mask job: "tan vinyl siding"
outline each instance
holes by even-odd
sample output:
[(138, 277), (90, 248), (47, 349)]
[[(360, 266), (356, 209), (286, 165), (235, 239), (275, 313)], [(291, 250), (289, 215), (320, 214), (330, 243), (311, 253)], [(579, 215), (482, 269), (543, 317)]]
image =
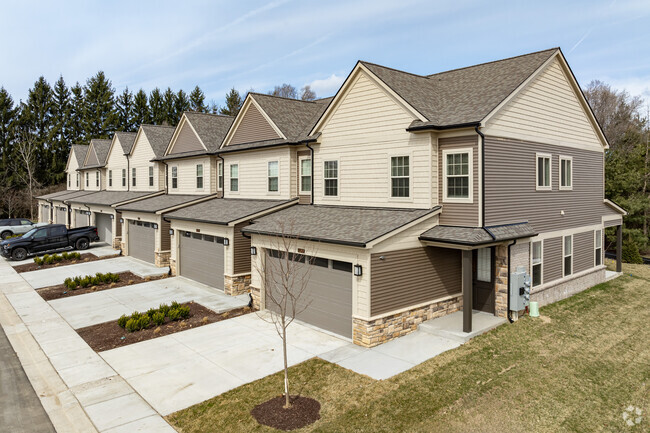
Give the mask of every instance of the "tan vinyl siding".
[[(292, 198), (290, 186), (290, 149), (286, 147), (281, 147), (258, 152), (249, 152), (224, 156), (225, 160), (224, 171), (224, 198), (271, 199), (287, 199)], [(279, 161), (279, 192), (268, 192), (267, 182), (268, 166), (269, 161)], [(239, 192), (230, 192), (230, 168), (231, 164), (239, 164)]]
[(595, 255), (594, 244), (594, 231), (589, 231), (587, 232), (578, 233), (573, 235), (573, 273), (576, 273), (593, 268)]
[(182, 126), (170, 151), (169, 154), (176, 154), (193, 151), (203, 150), (205, 149), (196, 135), (189, 123), (185, 121)]
[[(79, 190), (83, 189), (83, 184), (80, 173), (76, 171), (79, 167), (76, 156), (74, 155), (72, 147), (70, 151), (71, 153), (69, 163), (66, 172), (67, 176), (69, 176), (70, 180), (70, 185), (66, 190)], [(76, 184), (77, 175), (79, 175), (79, 185)]]
[(274, 139), (281, 138), (273, 128), (267, 121), (262, 114), (252, 102), (242, 117), (242, 119), (232, 137), (229, 144), (236, 144)]
[(311, 204), (311, 194), (300, 194), (301, 183), (300, 166), (300, 158), (311, 157), (311, 151), (307, 150), (296, 151), (295, 162), (292, 166), (293, 168), (291, 175), (294, 180), (293, 190), (295, 195), (299, 197), (299, 204)]
[(243, 222), (234, 226), (234, 238), (233, 242), (234, 256), (234, 274), (251, 273), (251, 254), (250, 256), (251, 239), (243, 236), (241, 232), (242, 228), (250, 224), (250, 222)]
[[(440, 225), (466, 226), (473, 227), (479, 226), (479, 202), (478, 165), (478, 135), (471, 135), (469, 136), (446, 138), (440, 138), (438, 141), (438, 168), (439, 202), (444, 206), (440, 217)], [(443, 150), (449, 150), (460, 149), (463, 148), (471, 148), (473, 157), (472, 166), (472, 176), (473, 192), (472, 203), (457, 203), (445, 202), (443, 198), (443, 180), (444, 172)]]
[[(151, 162), (155, 155), (144, 133), (140, 133), (134, 146), (132, 153), (129, 169), (127, 175), (127, 180), (129, 183), (131, 191), (158, 191), (164, 189), (164, 167), (162, 163), (156, 162)], [(154, 166), (154, 182), (153, 186), (149, 186), (149, 166)], [(131, 172), (133, 168), (136, 168), (136, 186), (132, 187), (132, 177)]]
[(159, 229), (161, 238), (161, 251), (169, 251), (171, 248), (171, 238), (169, 233), (170, 227), (170, 222), (163, 218)]
[[(603, 202), (603, 153), (567, 147), (486, 137), (485, 159), (486, 199), (485, 208), (486, 226), (528, 221), (537, 232), (544, 232), (573, 228), (601, 223), (601, 218), (605, 210)], [(536, 191), (536, 153), (544, 153), (551, 154), (551, 191)], [(573, 190), (559, 190), (559, 155), (572, 156)]]
[(562, 243), (562, 238), (560, 237), (555, 238), (545, 239), (543, 243), (543, 280), (544, 284), (562, 278), (562, 262), (563, 258)]
[[(314, 187), (314, 200), (316, 204), (335, 204), (360, 206), (426, 208), (431, 207), (430, 185), (429, 181), (431, 164), (430, 158), (431, 134), (411, 134), (405, 130), (415, 118), (364, 73), (360, 72), (323, 126), (320, 144), (316, 146), (313, 177)], [(406, 199), (391, 199), (390, 156), (410, 156), (410, 197)], [(339, 160), (339, 196), (335, 198), (325, 197), (323, 185), (323, 163), (327, 160)]]
[[(100, 191), (104, 182), (102, 170), (96, 169), (86, 170), (89, 174), (89, 183), (87, 188), (85, 185), (85, 174), (83, 174), (84, 178), (84, 189), (90, 191)], [(96, 177), (98, 173), (100, 181), (99, 186), (97, 186)]]
[[(203, 157), (179, 160), (173, 160), (168, 162), (169, 170), (169, 192), (175, 194), (211, 194), (216, 191), (212, 188), (212, 174), (213, 170), (211, 164), (212, 162), (210, 157)], [(203, 189), (197, 189), (196, 174), (198, 164), (203, 164)], [(173, 166), (178, 168), (177, 174), (178, 188), (172, 188), (172, 180), (171, 175)]]
[(85, 166), (99, 165), (99, 162), (95, 151), (93, 146), (91, 144), (91, 146), (88, 151), (87, 160), (85, 164)]
[[(116, 138), (107, 159), (106, 172), (106, 189), (113, 191), (124, 191), (128, 190), (128, 184), (122, 187), (122, 169), (128, 170), (128, 160), (126, 155), (124, 155), (123, 150), (118, 138)], [(113, 182), (112, 186), (108, 186), (108, 170), (112, 170), (112, 176)]]
[(424, 247), (371, 255), (371, 315), (378, 315), (462, 292), (461, 281), (461, 250), (446, 249), (433, 247)]
[(601, 143), (591, 122), (588, 117), (561, 64), (556, 59), (503, 108), (495, 117), (488, 122), (489, 134), (511, 137), (525, 137), (529, 140), (568, 145), (592, 146), (596, 149), (601, 149)]

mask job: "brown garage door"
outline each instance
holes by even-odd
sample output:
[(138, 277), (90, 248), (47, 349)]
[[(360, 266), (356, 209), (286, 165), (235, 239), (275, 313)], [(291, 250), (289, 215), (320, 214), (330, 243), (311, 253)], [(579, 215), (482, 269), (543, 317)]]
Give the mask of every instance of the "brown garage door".
[(181, 232), (179, 257), (180, 259), (179, 273), (183, 276), (213, 287), (224, 290), (224, 253), (223, 238), (197, 233), (186, 232)]
[[(305, 309), (295, 317), (302, 321), (337, 334), (350, 338), (352, 337), (352, 263), (318, 258), (312, 258), (312, 264), (309, 279), (305, 290), (299, 301), (298, 310)], [(280, 255), (275, 251), (269, 251), (266, 258), (267, 263), (265, 271), (267, 275), (266, 282), (272, 285), (281, 280), (278, 271), (282, 268)], [(278, 307), (267, 299), (266, 308), (272, 311), (278, 311)], [(308, 266), (304, 265), (301, 272), (307, 273)], [(292, 279), (300, 282), (300, 277)], [(299, 259), (304, 261), (304, 256)]]
[(67, 208), (63, 207), (56, 207), (56, 223), (59, 224), (67, 224)]
[(89, 219), (89, 215), (85, 215), (85, 211), (79, 210), (75, 210), (75, 228), (81, 227), (85, 227), (90, 225)]
[(152, 223), (129, 220), (128, 235), (128, 255), (150, 263), (155, 263), (155, 230)]

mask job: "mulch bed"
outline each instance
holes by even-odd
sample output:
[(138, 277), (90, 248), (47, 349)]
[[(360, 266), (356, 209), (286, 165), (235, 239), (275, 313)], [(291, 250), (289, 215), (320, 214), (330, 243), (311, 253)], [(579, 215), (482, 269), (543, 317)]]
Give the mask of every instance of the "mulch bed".
[(290, 396), (291, 408), (284, 409), (285, 400), (285, 396), (281, 395), (254, 407), (251, 414), (259, 424), (269, 426), (281, 430), (288, 431), (304, 427), (311, 424), (320, 419), (320, 413), (321, 404), (316, 400), (311, 398), (299, 396)]
[(13, 267), (14, 270), (18, 273), (28, 272), (33, 271), (63, 266), (80, 263), (91, 262), (110, 258), (114, 258), (119, 255), (116, 251), (116, 255), (104, 256), (100, 257), (95, 255), (91, 253), (86, 253), (82, 254), (80, 259), (70, 260), (63, 260), (56, 263), (50, 264), (37, 265), (36, 263), (29, 263)]
[(72, 289), (67, 288), (64, 284), (37, 289), (37, 293), (46, 301), (100, 291), (114, 288), (127, 286), (154, 280), (165, 278), (168, 276), (166, 275), (143, 278), (130, 272), (123, 272), (116, 274), (120, 277), (119, 281), (115, 283), (105, 284), (84, 288)]
[(174, 321), (167, 319), (163, 325), (133, 332), (129, 332), (118, 325), (117, 319), (88, 327), (77, 329), (77, 332), (94, 351), (100, 352), (152, 339), (231, 318), (246, 314), (252, 311), (248, 306), (221, 313), (217, 313), (197, 303), (190, 302), (185, 304), (190, 306), (190, 317), (184, 320)]

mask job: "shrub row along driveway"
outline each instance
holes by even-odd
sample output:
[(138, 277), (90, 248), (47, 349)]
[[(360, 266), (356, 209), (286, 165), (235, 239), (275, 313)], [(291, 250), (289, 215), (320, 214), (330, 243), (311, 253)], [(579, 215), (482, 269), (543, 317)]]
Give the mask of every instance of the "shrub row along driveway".
[[(624, 276), (542, 309), (540, 319), (525, 318), (512, 325), (501, 327), (388, 380), (377, 382), (317, 358), (293, 367), (291, 372), (295, 390), (306, 396), (318, 399), (322, 406), (320, 421), (299, 431), (412, 432), (481, 432), (524, 431), (547, 432), (649, 431), (650, 412), (650, 294), (650, 267), (640, 265), (623, 268), (634, 276)], [(257, 424), (250, 414), (252, 407), (282, 393), (282, 376), (278, 374), (241, 387), (168, 417), (169, 421), (184, 432), (257, 431), (273, 431)], [(631, 407), (641, 409), (643, 419), (636, 427), (628, 428), (622, 414)]]

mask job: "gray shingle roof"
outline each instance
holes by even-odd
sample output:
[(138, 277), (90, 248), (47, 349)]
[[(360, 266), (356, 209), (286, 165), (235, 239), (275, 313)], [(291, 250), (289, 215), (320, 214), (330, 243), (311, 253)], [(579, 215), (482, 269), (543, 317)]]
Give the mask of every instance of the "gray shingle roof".
[(419, 236), (421, 240), (464, 245), (478, 245), (515, 239), (534, 236), (537, 234), (531, 225), (526, 222), (520, 223), (486, 227), (476, 227), (436, 226), (426, 231)]
[(234, 117), (230, 116), (192, 112), (184, 112), (186, 117), (199, 136), (202, 141), (210, 152), (218, 150), (222, 143), (228, 131), (234, 120)]
[(118, 131), (120, 132), (115, 132), (115, 135), (119, 140), (122, 150), (125, 155), (129, 154), (134, 144), (137, 133), (131, 132), (124, 132)]
[(426, 122), (416, 121), (411, 127), (434, 126), (447, 126), (479, 122), (497, 106), (559, 49), (551, 49), (487, 63), (425, 76), (417, 75), (362, 61), (361, 63), (425, 117)]
[(65, 202), (109, 206), (131, 200), (141, 197), (145, 197), (155, 193), (149, 192), (121, 191), (101, 191), (97, 192), (93, 192), (88, 194), (64, 199)]
[(74, 190), (64, 190), (66, 191), (61, 191), (44, 195), (35, 198), (39, 199), (50, 200), (56, 199), (55, 200), (61, 201), (67, 198), (77, 197), (79, 196), (86, 195), (92, 193), (92, 191)]
[(231, 222), (239, 220), (282, 205), (290, 202), (293, 200), (260, 200), (246, 199), (216, 198), (210, 200), (186, 207), (169, 213), (165, 216), (170, 219), (176, 219), (205, 222), (226, 225)]
[(160, 211), (190, 202), (204, 198), (209, 197), (208, 195), (186, 195), (164, 194), (161, 195), (136, 201), (137, 202), (130, 203), (116, 207), (117, 210), (124, 211), (134, 211), (154, 213)]
[(141, 125), (142, 130), (150, 144), (156, 158), (162, 157), (170, 141), (175, 129), (175, 126), (151, 125)]
[(77, 161), (77, 163), (79, 167), (83, 166), (84, 161), (89, 147), (89, 145), (77, 144), (73, 144), (71, 150)]
[(431, 209), (410, 209), (376, 208), (312, 205), (297, 205), (279, 211), (255, 220), (253, 224), (244, 228), (243, 232), (273, 235), (281, 235), (283, 231), (289, 236), (309, 240), (363, 247), (368, 243), (405, 225), (428, 214), (432, 215), (441, 208), (438, 206)]

